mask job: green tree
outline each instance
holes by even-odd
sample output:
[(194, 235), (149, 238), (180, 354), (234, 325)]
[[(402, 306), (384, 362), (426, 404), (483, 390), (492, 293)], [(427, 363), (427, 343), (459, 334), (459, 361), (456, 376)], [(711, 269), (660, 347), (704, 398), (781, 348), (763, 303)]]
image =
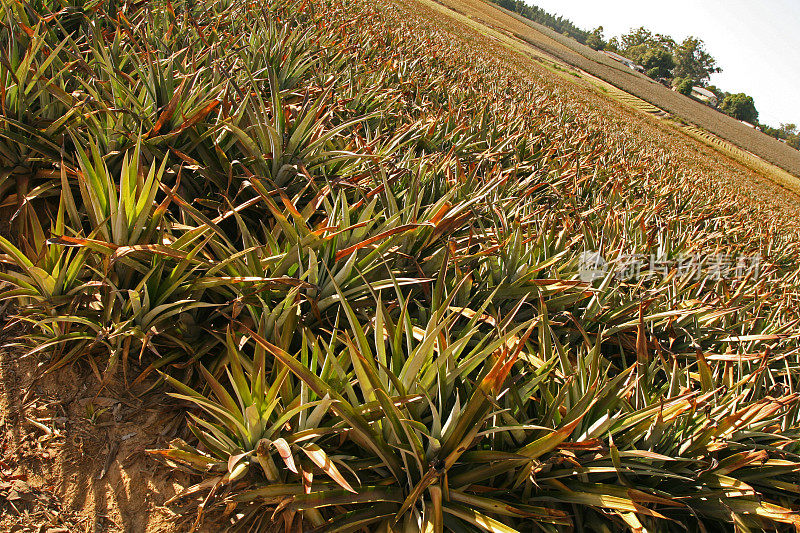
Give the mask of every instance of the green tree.
[(648, 75), (653, 78), (671, 78), (671, 71), (675, 66), (672, 50), (675, 46), (675, 42), (671, 37), (655, 33), (644, 27), (639, 27), (617, 38), (613, 38), (609, 43), (608, 49), (616, 47), (618, 52), (638, 64), (643, 66)]
[(639, 44), (630, 47), (624, 50), (623, 55), (627, 57), (636, 63), (641, 64), (643, 56), (650, 50), (652, 49), (649, 44)]
[(654, 79), (661, 78), (672, 78), (672, 71), (676, 66), (672, 54), (666, 50), (658, 48), (649, 48), (642, 56), (639, 63), (644, 67), (648, 76)]
[(586, 39), (585, 44), (595, 50), (601, 50), (605, 48), (606, 42), (603, 34), (604, 30), (603, 26), (600, 26), (595, 29), (588, 35)]
[(735, 118), (756, 125), (758, 122), (758, 114), (753, 98), (743, 93), (729, 94), (723, 101), (720, 107), (721, 111)]
[(618, 41), (620, 49), (627, 51), (639, 47), (645, 47), (643, 49), (658, 48), (670, 51), (675, 47), (675, 40), (666, 35), (655, 33), (644, 27), (640, 27), (632, 30), (620, 37)]
[(622, 50), (627, 50), (633, 47), (641, 45), (648, 45), (654, 41), (654, 35), (651, 31), (644, 27), (638, 27), (640, 28), (633, 29), (626, 34), (623, 34), (620, 38), (620, 42)]
[(798, 131), (797, 125), (793, 123), (784, 123), (780, 125), (780, 131), (787, 144), (792, 147), (796, 149), (800, 150), (800, 131)]
[(679, 81), (676, 86), (676, 90), (681, 94), (686, 95), (690, 95), (695, 84), (693, 80), (689, 78), (686, 78)]
[(711, 74), (721, 72), (721, 68), (717, 66), (716, 61), (705, 49), (705, 45), (703, 41), (695, 37), (688, 37), (681, 44), (676, 46), (674, 50), (674, 57), (676, 64), (673, 74), (676, 78), (691, 79), (697, 83), (703, 85), (709, 80)]

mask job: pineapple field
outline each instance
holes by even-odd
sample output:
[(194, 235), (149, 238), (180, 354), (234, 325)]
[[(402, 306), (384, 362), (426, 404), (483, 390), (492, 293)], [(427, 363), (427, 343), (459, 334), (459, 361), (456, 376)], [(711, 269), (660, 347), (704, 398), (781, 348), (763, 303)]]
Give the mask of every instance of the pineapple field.
[(800, 334), (797, 199), (789, 190), (766, 195), (754, 173), (683, 139), (672, 146), (649, 118), (624, 114), (535, 69), (475, 28), (454, 25), (425, 4), (387, 0), (287, 0), (159, 2), (3, 0), (0, 33), (0, 200), (0, 297), (3, 331), (0, 371), (0, 528), (13, 531), (560, 532), (797, 531), (800, 527)]
[(556, 58), (566, 64), (601, 78), (613, 86), (685, 121), (741, 149), (752, 152), (762, 159), (796, 176), (800, 176), (800, 156), (796, 150), (704, 104), (682, 96), (662, 86), (645, 75), (622, 65), (604, 54), (580, 43), (573, 38), (525, 18), (518, 14), (504, 9), (491, 0), (433, 0), (472, 19), (510, 35), (534, 49)]

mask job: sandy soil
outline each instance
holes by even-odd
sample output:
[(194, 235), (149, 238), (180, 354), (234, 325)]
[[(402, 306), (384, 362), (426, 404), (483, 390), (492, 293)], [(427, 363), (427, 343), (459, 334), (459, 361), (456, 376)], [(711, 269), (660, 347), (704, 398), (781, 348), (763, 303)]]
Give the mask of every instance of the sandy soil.
[(156, 532), (177, 531), (177, 515), (163, 506), (164, 502), (184, 488), (189, 480), (182, 473), (169, 471), (144, 451), (164, 446), (182, 429), (183, 412), (167, 399), (161, 389), (146, 393), (147, 386), (128, 391), (120, 384), (102, 385), (89, 369), (73, 367), (34, 380), (37, 362), (30, 358), (21, 358), (19, 353), (4, 348), (0, 353), (0, 531), (49, 533), (70, 532)]

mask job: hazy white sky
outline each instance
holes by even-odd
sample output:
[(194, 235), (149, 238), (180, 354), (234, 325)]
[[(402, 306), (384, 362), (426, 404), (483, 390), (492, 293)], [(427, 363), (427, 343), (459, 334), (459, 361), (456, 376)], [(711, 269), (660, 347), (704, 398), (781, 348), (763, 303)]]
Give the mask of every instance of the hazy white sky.
[(744, 92), (754, 97), (761, 122), (775, 126), (782, 122), (792, 122), (800, 126), (800, 0), (671, 0), (666, 2), (643, 0), (525, 0), (551, 13), (564, 16), (583, 29), (591, 29), (602, 24), (607, 38), (622, 34), (635, 27), (644, 26), (655, 32), (671, 35), (679, 41), (691, 34), (705, 40), (707, 50), (716, 58), (724, 72), (712, 76), (711, 83), (728, 92)]

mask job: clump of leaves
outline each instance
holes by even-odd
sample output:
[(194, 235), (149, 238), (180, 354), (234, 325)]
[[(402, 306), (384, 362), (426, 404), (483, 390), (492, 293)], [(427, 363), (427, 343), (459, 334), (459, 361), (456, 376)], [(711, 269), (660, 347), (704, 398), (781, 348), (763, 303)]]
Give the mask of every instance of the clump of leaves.
[[(190, 409), (186, 438), (152, 454), (199, 480), (178, 499), (198, 506), (190, 525), (258, 530), (333, 531), (493, 531), (650, 530), (785, 529), (798, 525), (797, 291), (799, 284), (794, 241), (756, 226), (738, 202), (695, 187), (664, 153), (608, 128), (603, 114), (581, 108), (543, 81), (533, 82), (512, 63), (463, 53), (471, 40), (401, 7), (335, 0), (230, 2), (212, 0), (188, 10), (169, 3), (82, 11), (77, 26), (60, 27), (60, 12), (13, 3), (3, 6), (0, 72), (7, 123), (0, 125), (0, 192), (23, 223), (14, 239), (0, 239), (4, 299), (14, 304), (10, 320), (29, 324), (28, 356), (44, 358), (48, 368), (87, 363), (103, 380), (119, 371), (135, 382), (159, 374), (172, 396)], [(592, 281), (581, 280), (581, 259), (594, 250), (613, 263), (632, 257), (769, 257), (735, 278), (647, 267), (626, 280), (609, 271)]]

